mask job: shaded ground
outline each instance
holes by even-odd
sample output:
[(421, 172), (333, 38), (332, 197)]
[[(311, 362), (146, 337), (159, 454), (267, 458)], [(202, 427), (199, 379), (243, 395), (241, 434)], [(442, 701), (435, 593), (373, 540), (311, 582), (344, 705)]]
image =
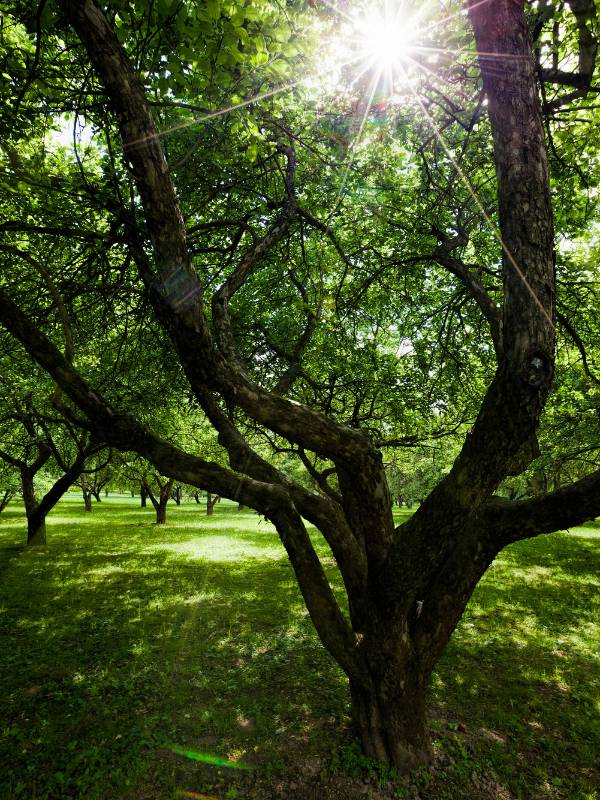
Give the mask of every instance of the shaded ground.
[[(553, 798), (598, 800), (600, 727), (598, 643), (600, 639), (600, 532), (597, 525), (512, 546), (493, 566), (475, 594), (435, 676), (431, 701), (436, 760), (433, 771), (415, 775), (410, 784), (362, 759), (348, 728), (348, 697), (344, 677), (319, 645), (287, 562), (272, 528), (253, 513), (222, 502), (211, 519), (194, 502), (172, 509), (165, 529), (152, 525), (153, 513), (127, 498), (110, 498), (84, 516), (80, 498), (68, 497), (49, 518), (49, 547), (41, 551), (24, 550), (25, 525), (18, 507), (10, 506), (0, 517), (0, 679), (1, 683), (0, 798), (168, 799), (173, 798), (327, 798), (345, 800), (356, 798)], [(203, 753), (252, 768), (243, 770), (196, 761)], [(331, 580), (337, 579), (329, 557)]]

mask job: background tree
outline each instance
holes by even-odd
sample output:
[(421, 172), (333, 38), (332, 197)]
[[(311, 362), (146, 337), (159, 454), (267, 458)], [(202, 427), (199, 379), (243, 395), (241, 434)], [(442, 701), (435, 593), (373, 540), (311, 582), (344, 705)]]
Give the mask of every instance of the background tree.
[(95, 463), (90, 463), (87, 468), (83, 470), (77, 482), (82, 491), (84, 501), (85, 511), (92, 512), (92, 498), (95, 498), (97, 502), (101, 502), (101, 491), (111, 480), (110, 464), (112, 457), (112, 453), (103, 453), (95, 459)]
[(156, 513), (156, 524), (166, 524), (166, 518), (167, 504), (170, 498), (171, 500), (174, 483), (174, 478), (167, 479), (154, 472), (144, 476), (142, 480), (142, 484), (147, 495), (151, 501)]
[[(2, 446), (0, 456), (3, 462), (18, 471), (27, 521), (27, 545), (46, 545), (46, 518), (48, 514), (65, 493), (81, 476), (84, 471), (86, 459), (103, 447), (90, 439), (89, 434), (70, 425), (67, 420), (45, 417), (34, 406), (30, 396), (21, 399), (15, 397), (4, 406)], [(50, 479), (49, 486), (41, 498), (37, 498), (36, 483), (43, 469)]]
[(18, 492), (18, 481), (16, 473), (4, 460), (0, 466), (0, 513), (5, 510), (12, 499)]

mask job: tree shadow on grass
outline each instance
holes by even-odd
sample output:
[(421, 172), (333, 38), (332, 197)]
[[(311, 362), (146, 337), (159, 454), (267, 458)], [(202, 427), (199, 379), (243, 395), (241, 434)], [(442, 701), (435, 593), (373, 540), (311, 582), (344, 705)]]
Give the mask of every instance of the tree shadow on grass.
[(600, 665), (597, 655), (599, 629), (600, 538), (561, 534), (518, 544), (506, 551), (478, 587), (437, 669), (431, 698), (455, 719), (467, 721), (468, 728), (485, 732), (479, 738), (480, 757), (485, 758), (507, 779), (516, 796), (582, 798), (600, 784), (596, 753), (600, 752), (600, 727), (598, 720)]

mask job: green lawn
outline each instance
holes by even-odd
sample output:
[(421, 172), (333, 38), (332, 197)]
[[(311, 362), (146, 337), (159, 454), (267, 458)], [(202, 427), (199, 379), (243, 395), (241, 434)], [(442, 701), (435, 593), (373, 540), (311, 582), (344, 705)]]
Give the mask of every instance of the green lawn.
[[(434, 679), (431, 696), (433, 733), (437, 755), (433, 772), (416, 775), (409, 787), (361, 762), (348, 731), (348, 697), (344, 678), (319, 644), (301, 600), (293, 575), (271, 526), (251, 511), (238, 512), (234, 505), (222, 501), (211, 519), (193, 502), (170, 507), (167, 527), (154, 526), (152, 509), (141, 510), (131, 498), (110, 497), (85, 515), (80, 497), (72, 495), (60, 504), (48, 520), (49, 548), (26, 551), (23, 515), (14, 503), (0, 517), (0, 673), (1, 687), (0, 798), (165, 799), (179, 797), (330, 797), (353, 798), (357, 783), (374, 797), (469, 798), (557, 798), (587, 800), (598, 799), (600, 747), (600, 605), (600, 524), (519, 544), (504, 552), (481, 583)], [(207, 765), (172, 750), (209, 754), (253, 768), (248, 771)], [(299, 783), (298, 764), (314, 795)], [(368, 787), (363, 782), (365, 770), (378, 780)], [(325, 559), (335, 581), (333, 560)]]

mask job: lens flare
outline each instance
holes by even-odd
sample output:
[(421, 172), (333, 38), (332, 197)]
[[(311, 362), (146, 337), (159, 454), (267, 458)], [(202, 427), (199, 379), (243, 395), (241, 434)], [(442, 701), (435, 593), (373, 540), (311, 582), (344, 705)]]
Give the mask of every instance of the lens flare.
[(206, 753), (196, 751), (173, 744), (168, 747), (175, 754), (184, 756), (190, 759), (214, 766), (223, 767), (241, 770), (248, 770), (252, 768), (238, 762), (228, 760), (221, 757)]

